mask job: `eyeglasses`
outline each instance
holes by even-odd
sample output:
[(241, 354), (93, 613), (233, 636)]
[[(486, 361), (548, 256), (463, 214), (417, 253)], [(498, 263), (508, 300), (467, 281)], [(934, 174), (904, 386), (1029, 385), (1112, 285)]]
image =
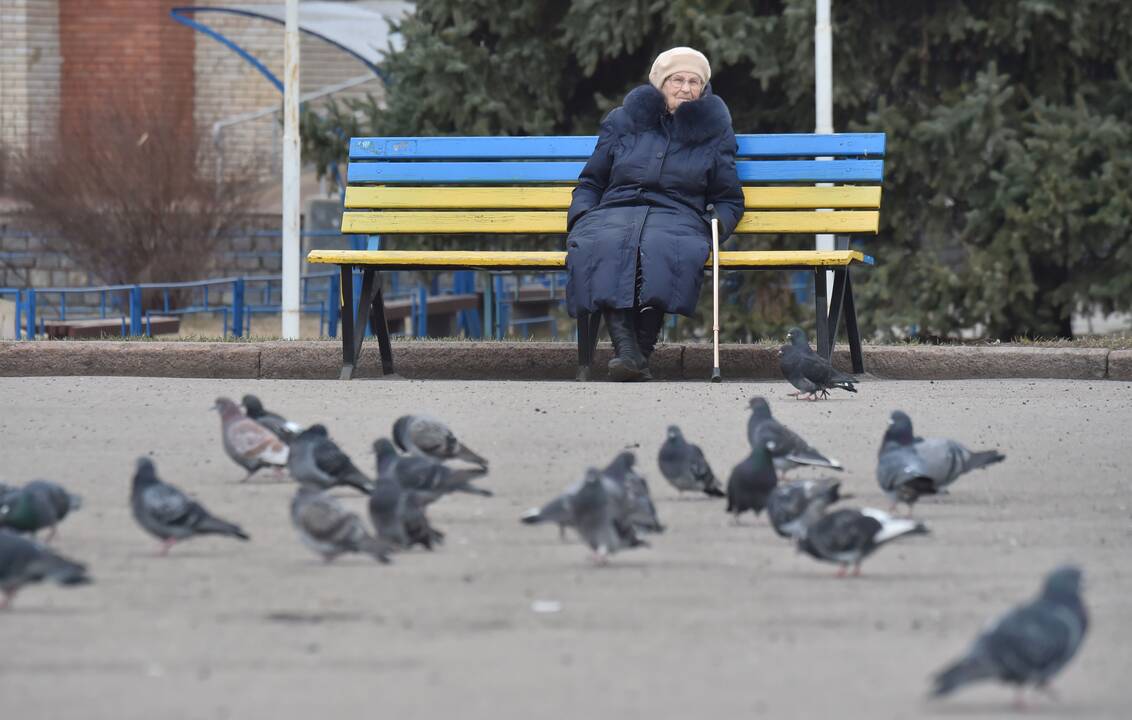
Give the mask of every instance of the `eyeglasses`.
[(690, 78), (683, 79), (672, 76), (665, 80), (665, 83), (675, 88), (678, 88), (686, 86), (693, 90), (700, 89), (703, 85), (703, 81), (699, 78), (694, 76)]

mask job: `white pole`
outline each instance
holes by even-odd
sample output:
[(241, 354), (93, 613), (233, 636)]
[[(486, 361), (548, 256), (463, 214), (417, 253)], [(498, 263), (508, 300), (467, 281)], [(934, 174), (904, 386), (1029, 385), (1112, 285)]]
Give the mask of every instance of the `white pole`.
[(298, 29), (298, 0), (287, 0), (285, 20), (284, 79), (283, 189), (282, 206), (282, 322), (281, 335), (283, 339), (298, 339), (300, 335), (300, 174), (301, 166), (299, 132), (300, 56)]
[[(816, 134), (833, 134), (832, 93), (832, 48), (831, 25), (831, 0), (816, 0), (815, 49), (815, 86)], [(834, 250), (834, 236), (830, 234), (820, 234), (815, 236), (815, 250)], [(827, 304), (832, 301), (832, 292), (833, 272), (826, 273), (827, 293)]]

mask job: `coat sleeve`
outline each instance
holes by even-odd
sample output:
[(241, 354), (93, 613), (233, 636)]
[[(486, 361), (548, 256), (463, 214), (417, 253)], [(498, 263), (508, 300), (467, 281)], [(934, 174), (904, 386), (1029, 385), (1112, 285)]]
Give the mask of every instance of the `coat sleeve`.
[(579, 176), (579, 182), (573, 192), (567, 219), (567, 232), (571, 231), (578, 220), (587, 212), (599, 203), (608, 185), (614, 158), (613, 150), (615, 145), (616, 133), (613, 126), (612, 113), (602, 122), (597, 143), (594, 150)]
[(713, 166), (710, 174), (706, 196), (707, 203), (714, 204), (720, 220), (720, 243), (729, 238), (744, 213), (745, 202), (736, 167), (736, 159), (737, 146), (734, 133), (729, 129), (726, 135), (717, 146)]

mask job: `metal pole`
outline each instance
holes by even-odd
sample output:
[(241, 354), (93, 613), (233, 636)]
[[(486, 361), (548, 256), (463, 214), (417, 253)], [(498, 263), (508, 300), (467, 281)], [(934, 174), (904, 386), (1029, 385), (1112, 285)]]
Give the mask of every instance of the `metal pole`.
[(299, 132), (300, 54), (298, 31), (298, 0), (286, 0), (285, 35), (283, 169), (282, 228), (282, 279), (281, 288), (282, 322), (281, 335), (283, 339), (296, 339), (300, 337), (299, 283), (300, 261), (300, 172), (301, 166)]
[[(833, 134), (832, 94), (832, 49), (831, 26), (831, 0), (816, 0), (815, 49), (815, 109), (816, 123), (815, 132), (819, 134)], [(815, 250), (835, 250), (834, 236), (830, 234), (817, 234), (815, 238)], [(827, 272), (826, 287), (832, 286), (833, 272)]]

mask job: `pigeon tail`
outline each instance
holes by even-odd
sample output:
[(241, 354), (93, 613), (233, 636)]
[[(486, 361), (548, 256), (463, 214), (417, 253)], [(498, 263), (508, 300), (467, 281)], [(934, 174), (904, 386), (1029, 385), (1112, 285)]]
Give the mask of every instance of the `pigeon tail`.
[(844, 469), (841, 463), (837, 460), (832, 458), (828, 458), (812, 450), (808, 450), (800, 453), (791, 453), (785, 456), (786, 459), (799, 465), (821, 467), (834, 470), (843, 471)]
[(473, 480), (482, 477), (487, 473), (486, 469), (480, 468), (462, 468), (451, 471), (452, 490), (456, 492), (462, 492), (485, 497), (493, 497), (492, 491), (476, 487), (469, 483)]
[(966, 465), (966, 470), (972, 470), (988, 466), (1005, 460), (1006, 456), (1000, 453), (996, 450), (973, 452), (968, 459)]
[(45, 571), (45, 575), (62, 585), (81, 585), (93, 582), (87, 573), (86, 567), (82, 564), (71, 561), (58, 555), (51, 554), (44, 557), (48, 566)]
[(703, 492), (710, 497), (725, 497), (726, 494), (717, 483), (713, 482), (711, 484), (707, 485), (703, 488)]
[(538, 524), (544, 521), (546, 519), (542, 516), (540, 508), (532, 508), (522, 515), (520, 519), (523, 524)]
[(948, 694), (962, 686), (993, 677), (993, 672), (976, 656), (970, 655), (960, 660), (937, 674), (933, 679), (934, 685), (930, 694), (934, 697), (940, 697)]
[(235, 537), (243, 541), (250, 540), (250, 536), (245, 533), (239, 526), (214, 517), (206, 517), (198, 523), (194, 529), (199, 534), (217, 534)]
[(456, 458), (468, 462), (475, 464), (486, 470), (488, 463), (487, 459), (479, 455), (465, 446), (461, 445), (456, 455)]

